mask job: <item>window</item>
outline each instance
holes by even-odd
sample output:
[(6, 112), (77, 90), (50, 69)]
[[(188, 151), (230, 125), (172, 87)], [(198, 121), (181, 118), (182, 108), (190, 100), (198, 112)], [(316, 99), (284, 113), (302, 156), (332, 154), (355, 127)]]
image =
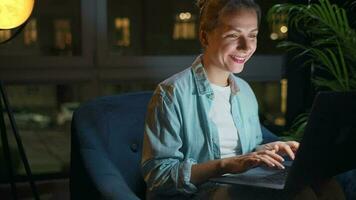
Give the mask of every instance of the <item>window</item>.
[[(29, 56), (76, 56), (81, 55), (81, 7), (80, 0), (75, 0), (71, 1), (65, 0), (61, 1), (55, 0), (48, 0), (46, 1), (36, 1), (32, 15), (23, 30), (13, 39), (9, 42), (1, 46), (0, 51), (0, 55)], [(4, 41), (11, 36), (11, 31), (7, 30), (0, 30), (0, 41)]]
[[(32, 171), (34, 175), (49, 174), (69, 174), (70, 144), (70, 126), (73, 112), (82, 102), (92, 98), (92, 94), (90, 84), (84, 83), (79, 84), (60, 85), (54, 84), (19, 84), (5, 85), (9, 100), (14, 116)], [(9, 143), (14, 162), (14, 170), (17, 175), (24, 175), (25, 173), (13, 135), (8, 117), (4, 112), (5, 123), (10, 142)], [(5, 179), (7, 173), (6, 168), (0, 168), (0, 181)], [(4, 154), (0, 154), (0, 162), (3, 155)]]
[(122, 47), (126, 47), (130, 46), (130, 22), (129, 18), (125, 17), (119, 17), (115, 19), (115, 36), (116, 40), (115, 44), (118, 46)]
[(287, 79), (283, 79), (280, 81), (264, 81), (260, 82), (252, 81), (249, 82), (252, 88), (255, 93), (259, 106), (260, 117), (261, 123), (270, 128), (273, 132), (278, 134), (283, 129), (286, 124), (286, 119), (287, 97)]
[(11, 31), (9, 30), (0, 30), (0, 42), (3, 41), (4, 41), (10, 38), (11, 36)]
[(195, 19), (196, 17), (189, 12), (182, 12), (178, 14), (177, 14), (175, 18), (175, 21), (173, 33), (173, 39), (176, 40), (189, 40), (196, 39), (196, 33), (197, 31), (195, 23), (196, 23)]
[(33, 19), (29, 20), (24, 29), (24, 43), (26, 46), (30, 46), (36, 44), (37, 42), (38, 37), (37, 26), (37, 21), (36, 19)]
[(72, 54), (72, 40), (71, 25), (70, 20), (66, 19), (58, 19), (54, 20), (54, 49), (60, 53), (61, 55), (65, 54), (70, 55)]
[(109, 49), (114, 55), (127, 56), (155, 56), (178, 55), (195, 55), (199, 53), (201, 48), (197, 32), (197, 17), (198, 11), (193, 2), (186, 0), (176, 0), (172, 1), (160, 0), (156, 0), (151, 2), (123, 0), (119, 1), (112, 0), (108, 0), (107, 3), (108, 14), (107, 18), (108, 22), (108, 43)]

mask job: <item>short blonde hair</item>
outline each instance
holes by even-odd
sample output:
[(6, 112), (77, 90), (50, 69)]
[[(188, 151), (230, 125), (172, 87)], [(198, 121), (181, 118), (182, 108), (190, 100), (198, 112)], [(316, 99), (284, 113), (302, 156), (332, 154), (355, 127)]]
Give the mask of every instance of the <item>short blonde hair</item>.
[(219, 22), (219, 18), (224, 14), (236, 11), (240, 9), (251, 9), (255, 11), (256, 11), (257, 16), (258, 24), (260, 23), (261, 13), (261, 11), (259, 5), (252, 0), (197, 0), (196, 4), (200, 10), (199, 27), (199, 32), (203, 31), (208, 32), (213, 31), (211, 30), (215, 29)]

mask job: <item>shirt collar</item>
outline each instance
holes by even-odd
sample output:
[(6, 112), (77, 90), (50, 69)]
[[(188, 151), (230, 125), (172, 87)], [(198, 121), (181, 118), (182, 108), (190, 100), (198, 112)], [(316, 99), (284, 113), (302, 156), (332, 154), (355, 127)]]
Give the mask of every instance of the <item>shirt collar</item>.
[[(194, 78), (197, 86), (198, 93), (201, 95), (208, 94), (212, 94), (213, 92), (213, 90), (211, 88), (210, 83), (208, 80), (207, 75), (202, 63), (202, 54), (195, 59), (195, 60), (192, 65), (192, 69)], [(234, 79), (234, 75), (231, 73), (229, 76), (228, 81), (231, 88), (231, 95), (237, 95), (237, 94), (239, 91), (240, 90), (235, 80)]]

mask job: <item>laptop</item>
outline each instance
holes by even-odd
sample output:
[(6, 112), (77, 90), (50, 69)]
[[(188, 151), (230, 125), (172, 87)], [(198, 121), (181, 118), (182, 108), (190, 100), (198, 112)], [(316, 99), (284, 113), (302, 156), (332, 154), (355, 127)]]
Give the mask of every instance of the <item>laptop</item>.
[(356, 92), (320, 92), (315, 98), (305, 131), (304, 135), (300, 143), (300, 146), (296, 154), (294, 161), (284, 161), (285, 169), (274, 169), (266, 167), (257, 167), (240, 174), (228, 174), (215, 178), (210, 179), (211, 182), (259, 187), (280, 190), (289, 190), (294, 191), (312, 183), (331, 177), (343, 172), (356, 168), (356, 157), (346, 155), (355, 155), (356, 151)]

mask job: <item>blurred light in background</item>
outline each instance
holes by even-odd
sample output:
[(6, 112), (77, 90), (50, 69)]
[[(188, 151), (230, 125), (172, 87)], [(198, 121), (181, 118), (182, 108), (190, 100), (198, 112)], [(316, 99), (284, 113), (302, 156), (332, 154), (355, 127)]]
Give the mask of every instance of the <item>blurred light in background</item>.
[(126, 17), (118, 17), (116, 18), (115, 19), (115, 31), (114, 29), (115, 35), (115, 45), (122, 47), (126, 47), (130, 46), (130, 19)]
[(37, 42), (37, 35), (38, 37), (37, 30), (37, 20), (35, 19), (31, 19), (27, 24), (24, 29), (24, 44), (28, 46), (29, 46)]
[(177, 14), (175, 18), (175, 20), (173, 32), (173, 39), (176, 40), (191, 40), (195, 39), (197, 34), (195, 33), (197, 32), (196, 27), (196, 23), (195, 21), (196, 17), (189, 12), (182, 12), (178, 14)]
[(287, 33), (288, 31), (288, 30), (287, 26), (283, 26), (285, 25), (281, 26), (280, 31), (282, 33)]
[(0, 42), (7, 40), (11, 37), (11, 30), (0, 30)]
[(271, 34), (270, 35), (270, 39), (273, 40), (280, 40), (286, 38), (288, 35), (287, 19), (287, 15), (283, 14), (274, 14), (272, 17), (272, 21), (270, 25)]
[(287, 107), (287, 94), (288, 82), (286, 78), (285, 78), (281, 80), (281, 111), (284, 115), (286, 113)]
[(286, 115), (287, 105), (287, 88), (288, 84), (287, 79), (283, 79), (280, 81), (281, 87), (281, 94), (280, 111), (281, 111), (280, 116), (277, 117), (274, 121), (275, 124), (281, 126), (285, 126), (286, 122), (285, 115)]
[(54, 21), (54, 48), (58, 50), (60, 50), (67, 53), (67, 54), (71, 54), (72, 43), (72, 39), (71, 26), (70, 20), (66, 19), (57, 19), (55, 20)]
[(187, 12), (183, 13), (180, 13), (179, 16), (180, 20), (187, 20), (191, 19), (191, 13)]

